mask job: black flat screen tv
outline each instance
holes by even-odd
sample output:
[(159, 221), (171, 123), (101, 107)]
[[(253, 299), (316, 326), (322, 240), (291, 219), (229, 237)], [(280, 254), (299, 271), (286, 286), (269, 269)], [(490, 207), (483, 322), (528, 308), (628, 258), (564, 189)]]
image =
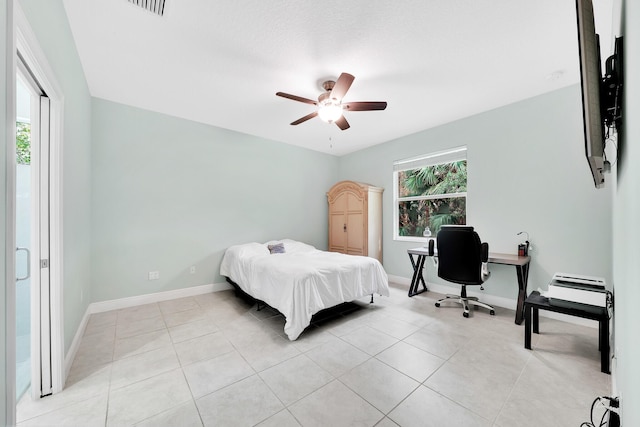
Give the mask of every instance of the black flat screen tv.
[(585, 153), (596, 188), (602, 188), (604, 184), (604, 173), (610, 167), (606, 159), (605, 146), (607, 138), (613, 130), (619, 131), (622, 118), (621, 111), (622, 69), (622, 37), (616, 38), (615, 53), (606, 60), (606, 71), (604, 77), (602, 73), (599, 37), (595, 30), (595, 23), (592, 0), (576, 0), (579, 55), (585, 144)]

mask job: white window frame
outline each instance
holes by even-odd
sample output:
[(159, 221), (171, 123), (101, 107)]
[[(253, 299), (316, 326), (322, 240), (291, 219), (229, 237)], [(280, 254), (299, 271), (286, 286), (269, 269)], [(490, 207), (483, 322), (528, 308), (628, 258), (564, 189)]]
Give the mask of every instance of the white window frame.
[(399, 211), (398, 207), (400, 202), (404, 201), (437, 199), (444, 198), (467, 197), (467, 192), (454, 193), (450, 193), (439, 195), (399, 197), (399, 172), (407, 170), (415, 169), (458, 161), (467, 160), (467, 146), (461, 146), (445, 150), (431, 153), (410, 158), (394, 161), (393, 166), (393, 200), (394, 206), (393, 210), (394, 214), (393, 239), (399, 241), (425, 242), (429, 238), (416, 236), (399, 236)]

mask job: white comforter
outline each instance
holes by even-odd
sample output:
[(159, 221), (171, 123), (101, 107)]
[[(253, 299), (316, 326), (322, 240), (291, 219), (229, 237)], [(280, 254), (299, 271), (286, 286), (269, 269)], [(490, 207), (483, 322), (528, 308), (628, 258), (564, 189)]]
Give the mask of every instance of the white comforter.
[[(309, 245), (288, 239), (275, 242), (242, 244), (228, 248), (221, 263), (220, 274), (229, 278), (250, 295), (265, 302), (280, 311), (286, 317), (285, 332), (290, 340), (295, 340), (310, 323), (312, 315), (324, 309), (374, 293), (389, 297), (388, 277), (379, 261), (373, 258), (321, 251)], [(270, 254), (268, 244), (284, 242), (285, 254)]]

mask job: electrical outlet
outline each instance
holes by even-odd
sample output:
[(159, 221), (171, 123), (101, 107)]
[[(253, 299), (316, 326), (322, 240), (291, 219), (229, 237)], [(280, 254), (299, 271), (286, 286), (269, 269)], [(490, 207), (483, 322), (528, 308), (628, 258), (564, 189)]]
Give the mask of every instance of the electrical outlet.
[(148, 280), (158, 280), (160, 276), (159, 275), (159, 271), (152, 271), (148, 273)]
[(196, 272), (196, 266), (194, 265), (195, 266), (191, 266), (189, 272), (190, 270), (190, 274), (195, 274)]

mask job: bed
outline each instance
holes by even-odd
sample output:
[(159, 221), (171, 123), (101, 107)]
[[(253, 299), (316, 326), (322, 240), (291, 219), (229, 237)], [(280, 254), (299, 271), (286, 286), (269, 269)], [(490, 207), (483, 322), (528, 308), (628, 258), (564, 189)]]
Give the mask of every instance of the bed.
[(284, 331), (290, 340), (296, 340), (310, 323), (312, 316), (322, 310), (369, 295), (377, 294), (389, 297), (388, 277), (379, 261), (373, 258), (322, 251), (308, 244), (288, 239), (263, 243), (250, 243), (229, 247), (226, 251), (220, 267), (220, 274), (250, 296), (265, 303), (281, 312), (286, 318)]

